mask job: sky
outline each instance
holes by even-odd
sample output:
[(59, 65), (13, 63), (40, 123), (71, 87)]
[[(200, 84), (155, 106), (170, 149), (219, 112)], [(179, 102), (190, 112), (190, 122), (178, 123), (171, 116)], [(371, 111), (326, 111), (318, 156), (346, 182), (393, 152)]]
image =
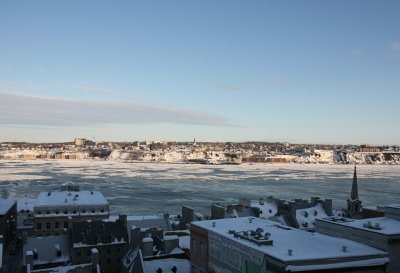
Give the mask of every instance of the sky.
[(286, 141), (296, 143), (355, 144), (388, 145), (400, 144), (399, 108), (400, 94), (400, 1), (357, 0), (341, 1), (274, 1), (254, 0), (250, 1), (228, 0), (176, 1), (172, 0), (126, 1), (73, 0), (69, 1), (0, 1), (0, 141), (56, 142), (71, 141), (77, 136), (99, 141), (131, 141), (138, 140), (191, 141), (194, 137), (198, 141)]

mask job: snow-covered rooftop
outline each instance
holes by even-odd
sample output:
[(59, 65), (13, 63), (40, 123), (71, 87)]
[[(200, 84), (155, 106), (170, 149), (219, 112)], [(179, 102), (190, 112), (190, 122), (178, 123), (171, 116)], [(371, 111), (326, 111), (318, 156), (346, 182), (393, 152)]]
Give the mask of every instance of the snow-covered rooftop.
[(320, 218), (324, 218), (328, 217), (322, 205), (323, 204), (318, 203), (316, 206), (308, 208), (296, 210), (296, 219), (299, 225), (300, 230), (301, 229), (314, 229), (315, 227), (315, 220)]
[(20, 198), (22, 199), (17, 199), (17, 210), (18, 212), (25, 211), (29, 210), (29, 211), (33, 212), (33, 209), (37, 202), (37, 199), (29, 198)]
[(174, 266), (177, 268), (177, 272), (190, 272), (190, 262), (189, 260), (173, 258), (167, 258), (165, 259), (156, 259), (152, 260), (144, 261), (145, 272), (150, 273), (156, 273), (159, 268), (161, 268), (163, 273), (164, 272), (172, 272), (171, 270)]
[(391, 205), (386, 205), (386, 207), (397, 209), (400, 209), (400, 204), (389, 204)]
[(372, 218), (356, 220), (356, 219), (339, 218), (333, 217), (328, 218), (320, 220), (322, 221), (328, 221), (335, 224), (346, 226), (354, 228), (366, 230), (372, 232), (378, 233), (386, 235), (400, 235), (400, 221), (391, 218), (385, 217)]
[[(69, 253), (69, 244), (70, 240), (68, 235), (61, 235), (57, 236), (33, 237), (28, 237), (27, 242), (24, 246), (24, 253), (23, 251), (24, 259), (24, 264), (26, 264), (26, 251), (32, 251), (32, 253), (37, 253), (38, 258), (33, 260), (33, 264), (44, 264), (51, 263), (66, 262), (70, 260)], [(59, 250), (61, 252), (59, 256), (57, 255)]]
[[(386, 252), (349, 240), (334, 237), (317, 233), (312, 233), (284, 226), (272, 221), (256, 218), (247, 217), (243, 218), (233, 218), (214, 221), (208, 221), (192, 222), (191, 224), (208, 230), (210, 232), (214, 232), (224, 237), (257, 250), (270, 256), (285, 262), (304, 260), (348, 259), (368, 257), (382, 258), (386, 256)], [(258, 245), (250, 241), (234, 237), (234, 235), (229, 233), (229, 230), (238, 232), (243, 231), (255, 230), (258, 228), (264, 229), (262, 231), (270, 234), (269, 238), (273, 241), (272, 245)], [(293, 251), (289, 256), (289, 250)], [(212, 226), (215, 221), (215, 227)]]
[(5, 215), (10, 208), (15, 204), (16, 200), (12, 199), (0, 199), (0, 215)]
[(60, 191), (46, 192), (42, 192), (38, 195), (36, 207), (41, 206), (61, 206), (82, 205), (108, 205), (108, 201), (105, 198), (101, 192), (95, 191), (86, 191), (80, 190), (82, 191)]
[[(169, 219), (168, 219), (162, 215), (149, 215), (147, 216), (127, 216), (127, 229), (129, 237), (131, 236), (131, 229), (133, 226), (138, 228), (142, 228), (161, 227), (164, 231), (168, 231), (172, 228), (170, 228)], [(115, 221), (117, 220), (119, 216), (118, 216), (112, 215), (114, 216), (111, 216), (107, 219), (104, 221)]]
[(36, 270), (33, 272), (38, 273), (42, 272), (49, 273), (63, 273), (82, 272), (92, 272), (92, 264), (88, 263), (90, 264), (71, 265), (62, 266), (50, 268), (46, 268), (41, 270)]
[(270, 201), (266, 200), (263, 202), (256, 202), (251, 204), (252, 207), (256, 207), (260, 209), (260, 218), (263, 218), (267, 219), (270, 217), (271, 217), (275, 216), (278, 211), (278, 206), (276, 202), (274, 201)]

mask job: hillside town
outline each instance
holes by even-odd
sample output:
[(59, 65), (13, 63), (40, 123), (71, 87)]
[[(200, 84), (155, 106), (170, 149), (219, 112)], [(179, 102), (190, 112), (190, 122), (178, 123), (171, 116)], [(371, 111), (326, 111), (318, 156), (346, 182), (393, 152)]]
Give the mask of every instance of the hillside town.
[(0, 146), (0, 159), (11, 160), (15, 159), (24, 160), (76, 160), (87, 159), (120, 160), (135, 162), (193, 163), (202, 164), (230, 164), (253, 163), (295, 163), (318, 164), (388, 164), (395, 165), (400, 164), (400, 152), (398, 146), (339, 145), (295, 144), (284, 142), (271, 143), (267, 142), (228, 142), (224, 143), (216, 142), (196, 142), (196, 140), (189, 142), (136, 141), (132, 142), (96, 142), (83, 138), (76, 138), (73, 142), (61, 143), (37, 143), (3, 142)]
[(309, 200), (298, 199), (286, 200), (270, 196), (254, 200), (241, 199), (235, 204), (210, 203), (210, 215), (201, 215), (189, 206), (182, 206), (182, 211), (174, 215), (165, 214), (136, 216), (128, 215), (111, 215), (109, 202), (101, 192), (80, 188), (78, 184), (72, 183), (63, 184), (60, 189), (41, 193), (36, 198), (0, 199), (0, 273), (75, 273), (79, 272), (96, 273), (153, 273), (180, 272), (187, 273), (216, 272), (248, 273), (303, 272), (399, 272), (400, 264), (400, 204), (382, 206), (364, 207), (358, 191), (357, 170), (354, 166), (353, 179), (348, 181), (350, 190), (348, 199), (343, 201), (343, 208), (332, 208), (332, 199), (313, 197)]

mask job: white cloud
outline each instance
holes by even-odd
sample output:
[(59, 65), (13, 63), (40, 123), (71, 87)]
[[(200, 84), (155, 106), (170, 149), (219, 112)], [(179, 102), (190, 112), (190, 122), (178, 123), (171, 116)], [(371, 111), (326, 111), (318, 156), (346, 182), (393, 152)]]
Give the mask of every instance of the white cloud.
[(56, 98), (39, 97), (27, 95), (4, 93), (0, 93), (0, 124), (7, 125), (61, 126), (83, 126), (97, 124), (143, 124), (166, 123), (199, 125), (218, 126), (237, 126), (230, 120), (221, 116), (208, 113), (164, 106), (142, 104), (134, 102), (99, 101), (95, 100), (72, 100)]
[(105, 88), (90, 84), (74, 84), (76, 85), (72, 85), (72, 87), (82, 91), (97, 93), (104, 94), (113, 94), (118, 93), (111, 89)]
[(46, 72), (47, 71), (47, 67), (42, 65), (34, 65), (34, 67), (37, 71), (42, 72)]
[(274, 85), (278, 85), (282, 83), (283, 83), (283, 81), (282, 77), (278, 75), (274, 75), (271, 79), (272, 84)]
[(398, 56), (400, 56), (400, 42), (395, 42), (391, 44), (390, 46), (391, 52), (392, 50), (393, 55)]
[(241, 88), (238, 86), (230, 86), (227, 85), (223, 86), (218, 86), (217, 89), (221, 91), (228, 92), (237, 92), (241, 91)]
[(74, 84), (60, 83), (46, 83), (46, 84), (29, 81), (15, 82), (17, 81), (0, 81), (0, 92), (11, 93), (15, 93), (36, 94), (61, 91), (65, 91), (77, 93), (95, 93), (105, 95), (114, 95), (119, 92), (112, 89), (108, 88), (101, 87), (97, 85), (93, 84), (73, 83)]
[(351, 55), (356, 56), (361, 55), (363, 53), (361, 49), (357, 48), (355, 48), (351, 50), (350, 53)]

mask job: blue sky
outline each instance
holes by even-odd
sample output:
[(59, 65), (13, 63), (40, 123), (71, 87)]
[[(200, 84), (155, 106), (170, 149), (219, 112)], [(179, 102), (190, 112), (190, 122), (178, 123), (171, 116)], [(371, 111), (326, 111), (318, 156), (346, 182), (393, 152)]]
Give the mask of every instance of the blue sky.
[(399, 110), (400, 88), (400, 1), (234, 1), (38, 1), (0, 1), (0, 141), (68, 141), (76, 137), (94, 138), (98, 140), (192, 140), (195, 136), (198, 141), (286, 141), (304, 143), (400, 144)]

